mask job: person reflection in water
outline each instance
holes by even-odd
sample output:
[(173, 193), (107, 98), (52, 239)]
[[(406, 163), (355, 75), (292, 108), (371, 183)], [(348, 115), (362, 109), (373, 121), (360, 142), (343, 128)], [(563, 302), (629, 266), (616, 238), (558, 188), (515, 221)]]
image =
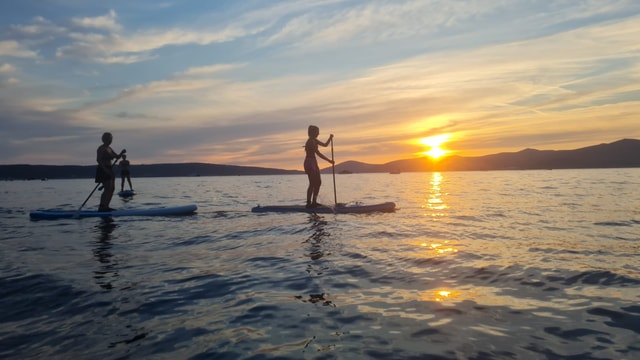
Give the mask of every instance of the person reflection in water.
[(97, 245), (93, 252), (95, 258), (101, 264), (100, 268), (94, 271), (94, 278), (96, 282), (101, 288), (109, 290), (113, 289), (112, 281), (118, 278), (118, 272), (116, 268), (117, 264), (112, 260), (113, 254), (111, 253), (112, 243), (111, 244), (112, 233), (117, 226), (111, 218), (102, 218), (100, 222), (96, 227), (96, 231), (98, 235), (97, 240)]
[(317, 260), (321, 259), (324, 255), (323, 244), (323, 240), (329, 236), (329, 233), (324, 229), (327, 223), (324, 218), (316, 214), (309, 214), (309, 220), (311, 223), (311, 229), (313, 232), (307, 239), (304, 243), (308, 243), (311, 246), (308, 254), (305, 254), (312, 260)]
[(321, 184), (321, 176), (319, 167), (317, 162), (316, 155), (334, 165), (334, 160), (328, 158), (318, 150), (318, 146), (327, 147), (332, 139), (334, 134), (331, 134), (326, 142), (322, 142), (318, 140), (319, 132), (319, 128), (311, 124), (308, 128), (308, 139), (304, 147), (306, 155), (304, 162), (304, 168), (305, 172), (308, 176), (309, 181), (309, 185), (307, 190), (306, 205), (307, 208), (315, 208), (321, 206), (321, 205), (317, 203), (317, 199)]
[[(329, 254), (325, 252), (325, 241), (330, 238), (330, 233), (326, 231), (325, 227), (327, 223), (324, 218), (315, 214), (309, 214), (309, 220), (311, 224), (312, 233), (304, 243), (309, 244), (309, 252), (304, 254), (311, 260), (307, 267), (307, 273), (312, 276), (317, 277), (321, 277), (328, 268), (325, 261), (322, 258)], [(314, 287), (315, 291), (309, 294), (308, 299), (301, 296), (296, 296), (297, 299), (310, 303), (319, 303), (325, 306), (329, 306), (336, 307), (330, 298), (329, 294), (325, 292), (319, 292), (320, 288)]]

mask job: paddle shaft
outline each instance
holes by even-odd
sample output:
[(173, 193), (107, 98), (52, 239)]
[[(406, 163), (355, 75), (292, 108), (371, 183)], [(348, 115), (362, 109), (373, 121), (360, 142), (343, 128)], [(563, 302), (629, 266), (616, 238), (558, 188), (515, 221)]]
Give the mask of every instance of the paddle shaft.
[(331, 146), (332, 166), (333, 183), (334, 197), (334, 205), (337, 206), (337, 194), (336, 189), (335, 170), (334, 152), (333, 147), (333, 138), (331, 138)]
[(77, 211), (78, 212), (82, 211), (81, 210), (84, 206), (101, 184), (102, 183), (98, 183), (94, 188), (92, 191), (82, 204)]

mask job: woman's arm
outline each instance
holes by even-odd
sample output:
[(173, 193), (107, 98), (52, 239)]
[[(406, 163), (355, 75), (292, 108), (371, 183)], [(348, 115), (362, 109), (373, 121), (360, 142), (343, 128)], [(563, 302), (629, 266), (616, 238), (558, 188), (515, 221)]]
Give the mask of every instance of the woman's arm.
[(327, 147), (331, 141), (333, 137), (333, 133), (332, 135), (331, 133), (328, 139), (325, 143), (323, 143), (318, 140), (316, 140), (318, 145), (320, 145), (324, 147)]
[(333, 160), (330, 159), (321, 153), (316, 148), (316, 154), (321, 158), (328, 162), (333, 164)]
[(113, 159), (117, 160), (121, 158), (124, 153), (126, 153), (126, 149), (125, 151), (124, 148), (120, 154), (116, 154), (110, 147), (107, 147), (101, 151), (106, 152), (107, 152), (109, 156), (108, 158), (106, 157), (99, 156), (100, 162), (100, 164), (106, 172), (107, 172), (112, 165), (111, 160)]

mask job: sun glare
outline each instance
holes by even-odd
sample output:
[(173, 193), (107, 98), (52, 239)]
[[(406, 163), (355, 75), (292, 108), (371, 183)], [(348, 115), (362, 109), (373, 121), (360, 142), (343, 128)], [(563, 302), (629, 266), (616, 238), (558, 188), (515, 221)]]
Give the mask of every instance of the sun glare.
[(420, 139), (420, 143), (429, 147), (430, 149), (422, 153), (436, 159), (438, 159), (447, 154), (449, 151), (441, 148), (441, 145), (445, 143), (452, 136), (449, 134), (444, 134), (442, 135), (438, 135)]

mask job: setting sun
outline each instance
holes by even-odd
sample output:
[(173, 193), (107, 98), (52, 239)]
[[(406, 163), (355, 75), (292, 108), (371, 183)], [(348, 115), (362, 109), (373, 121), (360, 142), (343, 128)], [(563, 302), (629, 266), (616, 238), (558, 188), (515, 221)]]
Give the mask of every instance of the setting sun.
[(420, 139), (420, 143), (431, 148), (427, 151), (422, 153), (436, 159), (440, 158), (445, 155), (450, 151), (441, 148), (441, 145), (445, 143), (446, 141), (450, 139), (451, 135), (449, 134), (444, 134), (442, 135), (438, 135)]

